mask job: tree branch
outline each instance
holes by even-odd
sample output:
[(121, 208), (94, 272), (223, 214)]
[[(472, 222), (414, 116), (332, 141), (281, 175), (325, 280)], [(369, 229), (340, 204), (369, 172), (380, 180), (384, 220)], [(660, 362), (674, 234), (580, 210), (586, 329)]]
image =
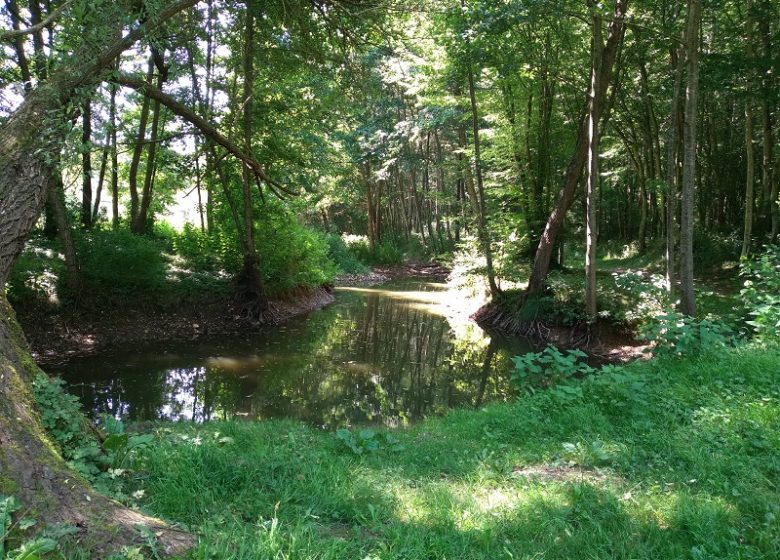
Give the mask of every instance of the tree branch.
[(262, 181), (266, 183), (274, 194), (278, 194), (275, 189), (294, 196), (296, 194), (269, 177), (264, 168), (251, 154), (245, 152), (234, 143), (219, 132), (216, 127), (200, 116), (193, 110), (187, 107), (172, 97), (144, 80), (122, 73), (113, 76), (113, 81), (118, 84), (135, 90), (169, 108), (173, 113), (187, 121), (197, 128), (203, 135), (224, 148), (252, 171), (258, 181)]
[(8, 42), (16, 39), (20, 37), (35, 33), (40, 31), (54, 23), (60, 17), (67, 7), (71, 4), (73, 0), (68, 0), (51, 12), (45, 19), (34, 25), (24, 29), (7, 30), (0, 33), (0, 42)]

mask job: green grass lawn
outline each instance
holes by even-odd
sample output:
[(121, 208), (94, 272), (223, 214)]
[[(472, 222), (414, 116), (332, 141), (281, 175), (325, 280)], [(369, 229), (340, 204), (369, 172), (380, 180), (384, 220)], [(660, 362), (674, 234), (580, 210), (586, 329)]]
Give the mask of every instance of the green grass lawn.
[(475, 411), (460, 410), (405, 430), (366, 436), (359, 455), (334, 434), (291, 422), (170, 424), (158, 427), (159, 441), (137, 458), (134, 490), (143, 490), (142, 509), (187, 527), (200, 537), (193, 558), (246, 559), (272, 558), (441, 559), (703, 558), (780, 559), (780, 349), (748, 346), (705, 357), (638, 363), (575, 383), (573, 390), (551, 390)]

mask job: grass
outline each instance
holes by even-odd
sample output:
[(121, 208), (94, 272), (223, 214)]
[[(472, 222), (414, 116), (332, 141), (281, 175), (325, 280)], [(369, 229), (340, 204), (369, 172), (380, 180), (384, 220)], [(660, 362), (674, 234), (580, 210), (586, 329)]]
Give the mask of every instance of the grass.
[(143, 490), (142, 509), (188, 527), (200, 537), (193, 559), (318, 558), (396, 559), (597, 558), (705, 558), (764, 559), (780, 557), (780, 385), (780, 348), (747, 346), (710, 356), (638, 363), (576, 382), (577, 391), (548, 391), (476, 411), (461, 410), (392, 434), (397, 442), (381, 435), (363, 434), (377, 442), (378, 450), (358, 455), (333, 434), (292, 422), (169, 424), (157, 427), (158, 442), (136, 458), (133, 490)]

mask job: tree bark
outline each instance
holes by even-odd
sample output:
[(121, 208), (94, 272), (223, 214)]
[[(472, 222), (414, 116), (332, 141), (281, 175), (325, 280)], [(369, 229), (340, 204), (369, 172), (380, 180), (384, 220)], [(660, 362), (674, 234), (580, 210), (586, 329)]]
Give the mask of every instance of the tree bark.
[(683, 71), (683, 49), (681, 48), (678, 55), (677, 51), (671, 50), (671, 60), (675, 75), (670, 115), (670, 123), (667, 135), (667, 153), (666, 186), (667, 190), (666, 203), (666, 275), (667, 289), (670, 295), (676, 291), (677, 276), (676, 245), (679, 234), (678, 221), (678, 190), (677, 186), (678, 166), (678, 132), (680, 116), (680, 95), (682, 87)]
[[(101, 550), (136, 540), (134, 525), (147, 526), (159, 535), (158, 541), (167, 553), (181, 553), (192, 544), (192, 538), (95, 493), (82, 478), (71, 470), (54, 450), (43, 430), (28, 385), (38, 370), (29, 354), (22, 332), (4, 295), (0, 295), (0, 469), (3, 474), (1, 492), (15, 495), (35, 510), (42, 524), (57, 522), (76, 523), (81, 531), (80, 540), (86, 547)], [(110, 12), (104, 21), (115, 28), (100, 36), (106, 37), (104, 44), (86, 43), (72, 57), (62, 60), (47, 81), (29, 92), (22, 104), (0, 128), (0, 294), (4, 287), (11, 269), (40, 214), (53, 178), (49, 162), (53, 155), (59, 154), (63, 140), (63, 108), (78, 88), (94, 87), (101, 80), (108, 65), (153, 27), (160, 25), (181, 11), (195, 4), (198, 0), (179, 0), (163, 8), (151, 22), (136, 25), (122, 37), (115, 39), (126, 19)], [(118, 5), (106, 4), (106, 11), (118, 10)]]
[(113, 229), (118, 229), (119, 225), (119, 199), (118, 176), (119, 171), (118, 166), (117, 132), (116, 113), (116, 96), (117, 86), (113, 83), (109, 85), (110, 93), (109, 123), (110, 129), (111, 171), (112, 216), (112, 225)]
[[(150, 107), (150, 98), (147, 94), (143, 96), (142, 105), (137, 136), (130, 165), (128, 181), (131, 200), (130, 220), (131, 228), (134, 231), (140, 207), (140, 200), (138, 186), (138, 176), (140, 163), (145, 144), (145, 139)], [(148, 63), (147, 77), (146, 81), (150, 86), (152, 82), (154, 69), (154, 63), (151, 56)]]
[[(588, 148), (587, 136), (588, 132), (587, 122), (581, 118), (577, 141), (574, 152), (566, 171), (563, 184), (559, 192), (558, 199), (547, 221), (537, 249), (526, 294), (536, 294), (543, 290), (550, 266), (554, 246), (561, 230), (568, 210), (573, 202), (578, 182), (587, 158)], [(613, 65), (624, 36), (626, 11), (629, 0), (616, 0), (613, 17), (609, 27), (608, 38), (601, 56), (602, 66), (595, 98), (596, 115), (600, 121), (603, 112), (607, 89), (611, 81)]]
[(82, 137), (81, 141), (82, 159), (82, 196), (81, 223), (84, 228), (90, 228), (92, 225), (92, 186), (91, 139), (92, 131), (91, 102), (88, 98), (82, 105)]
[(697, 145), (697, 138), (699, 71), (699, 50), (700, 0), (688, 0), (688, 16), (686, 36), (687, 64), (688, 81), (686, 90), (684, 156), (682, 188), (680, 247), (681, 257), (681, 311), (688, 316), (696, 316), (696, 300), (694, 286), (693, 240)]
[[(144, 182), (137, 214), (130, 226), (134, 234), (141, 235), (147, 231), (149, 209), (151, 204), (156, 165), (156, 159), (160, 130), (161, 110), (162, 106), (160, 100), (154, 100), (152, 111), (152, 123), (148, 146)], [(158, 62), (158, 70), (157, 89), (161, 91), (166, 80), (168, 70), (164, 62), (164, 52), (156, 52), (153, 56)]]
[(750, 100), (747, 100), (745, 110), (745, 146), (746, 168), (746, 177), (745, 204), (744, 219), (743, 242), (741, 252), (741, 258), (746, 259), (750, 256), (755, 200), (754, 184), (755, 178), (755, 162), (753, 140), (753, 115)]
[(492, 297), (499, 295), (500, 291), (497, 285), (493, 262), (492, 245), (486, 222), (487, 216), (485, 196), (482, 173), (481, 153), (478, 112), (476, 99), (474, 73), (471, 59), (469, 59), (468, 70), (468, 80), (474, 148), (474, 161), (477, 191), (475, 205), (477, 212), (477, 219), (478, 231), (483, 251), (485, 257), (489, 288)]
[[(256, 245), (251, 186), (253, 179), (251, 169), (246, 165), (242, 165), (242, 188), (243, 214), (245, 229), (244, 265), (239, 280), (241, 286), (241, 297), (248, 313), (253, 318), (264, 323), (269, 308), (267, 295), (261, 273), (260, 258)], [(244, 113), (243, 126), (244, 151), (251, 154), (254, 111), (253, 97), (254, 93), (254, 46), (255, 24), (251, 6), (247, 4), (244, 35), (243, 74), (243, 97), (242, 104)]]
[(603, 53), (603, 47), (601, 27), (601, 19), (596, 13), (594, 3), (588, 2), (594, 13), (592, 20), (592, 61), (590, 97), (588, 115), (588, 150), (586, 174), (586, 256), (585, 267), (586, 277), (585, 300), (585, 311), (590, 320), (594, 320), (597, 313), (597, 281), (596, 277), (597, 263), (596, 258), (598, 229), (597, 214), (596, 210), (599, 173), (598, 159), (599, 155), (599, 114), (597, 108), (597, 95), (600, 88), (598, 81), (601, 74), (601, 57)]

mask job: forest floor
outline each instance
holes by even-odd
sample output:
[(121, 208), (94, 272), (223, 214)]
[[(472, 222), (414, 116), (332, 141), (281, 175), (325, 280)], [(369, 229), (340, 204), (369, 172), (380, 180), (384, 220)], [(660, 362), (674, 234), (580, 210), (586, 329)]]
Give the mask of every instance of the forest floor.
[(402, 430), (324, 431), (286, 420), (253, 423), (161, 424), (153, 430), (157, 441), (134, 458), (127, 495), (136, 492), (140, 509), (181, 525), (198, 535), (193, 558), (400, 559), (596, 558), (605, 559), (706, 558), (763, 559), (780, 557), (780, 488), (780, 390), (777, 382), (780, 347), (745, 346), (701, 356), (637, 362), (567, 383), (564, 387), (522, 396), (515, 401), (474, 410), (458, 410)]

